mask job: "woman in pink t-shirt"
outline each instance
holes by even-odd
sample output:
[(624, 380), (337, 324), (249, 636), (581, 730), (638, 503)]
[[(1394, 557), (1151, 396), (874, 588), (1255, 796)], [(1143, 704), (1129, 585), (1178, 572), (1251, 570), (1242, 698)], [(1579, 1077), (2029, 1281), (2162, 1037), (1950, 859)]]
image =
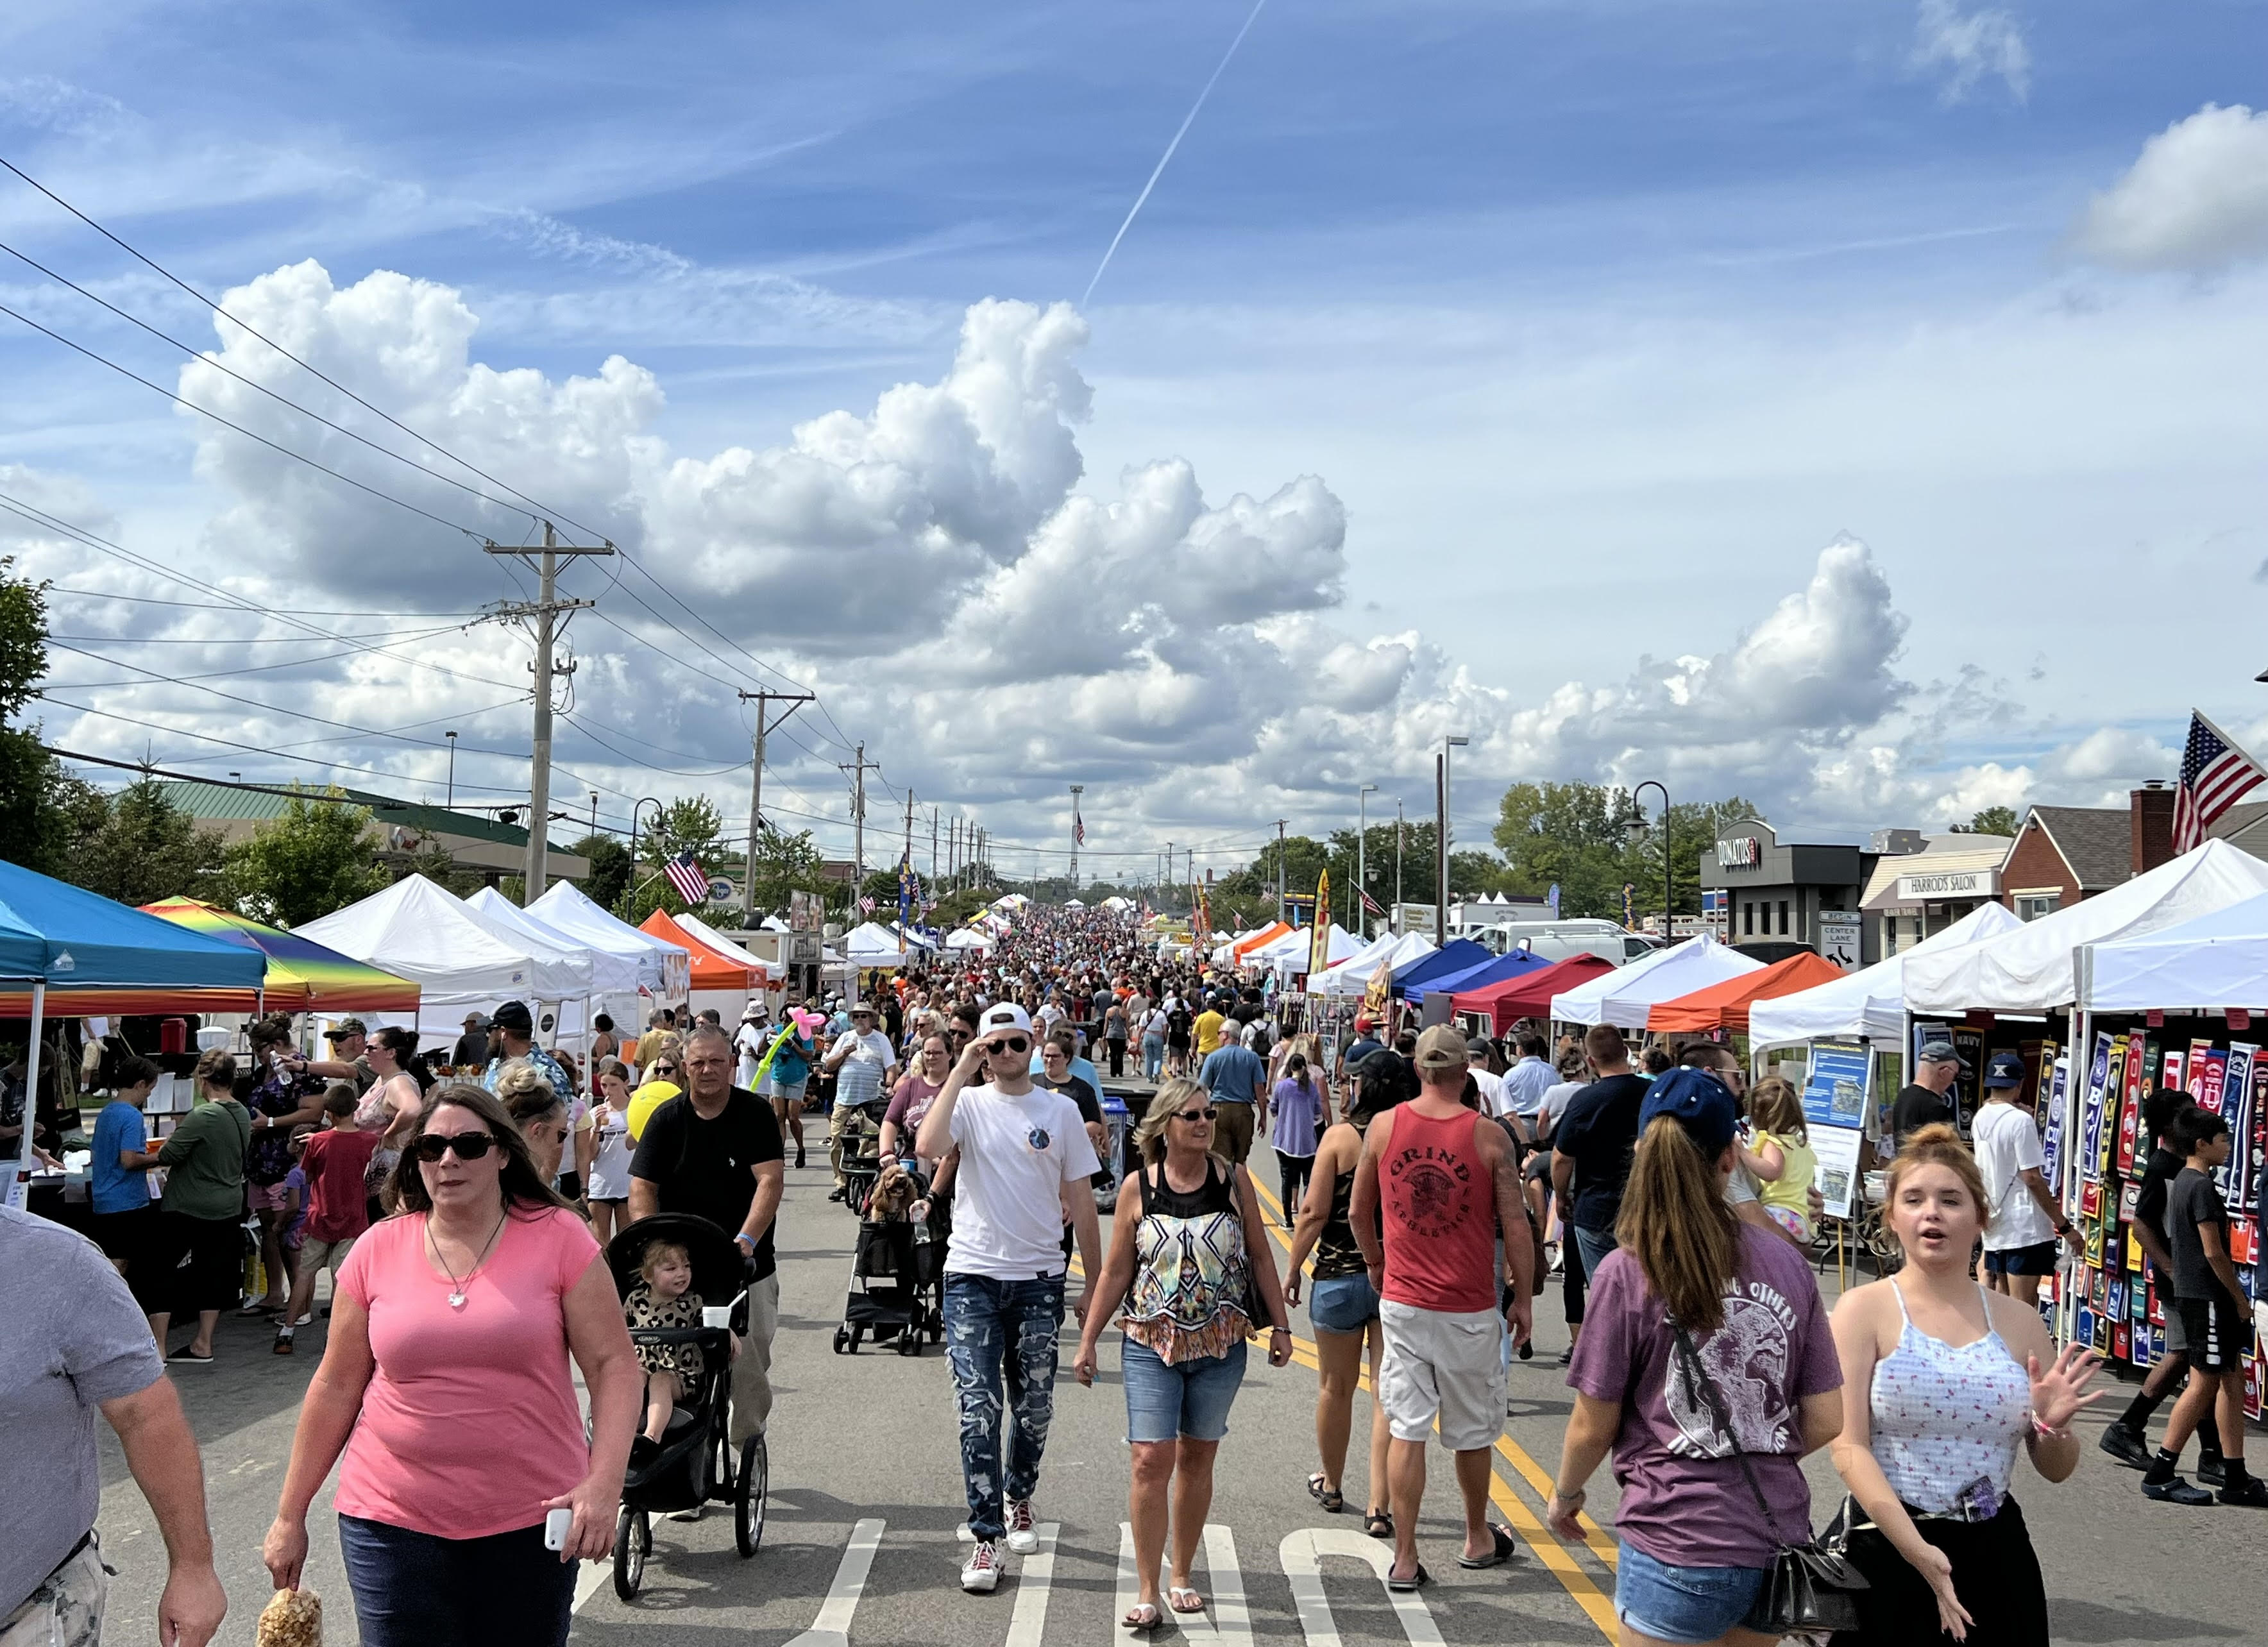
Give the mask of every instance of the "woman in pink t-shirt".
[[(427, 1098), (392, 1180), (398, 1214), (371, 1228), (340, 1273), (325, 1357), (306, 1393), (265, 1560), (278, 1588), (297, 1587), (307, 1552), (306, 1511), (336, 1460), (341, 1462), (334, 1507), (364, 1647), (556, 1647), (566, 1639), (577, 1561), (608, 1555), (644, 1383), (607, 1267), (588, 1230), (536, 1172), (525, 1143), (494, 1096), (462, 1083), (439, 1085)], [(573, 1512), (564, 1549), (554, 1554), (542, 1544), (547, 1512), (563, 1506)], [(586, 1445), (567, 1360), (571, 1353), (591, 1393), (593, 1439)]]

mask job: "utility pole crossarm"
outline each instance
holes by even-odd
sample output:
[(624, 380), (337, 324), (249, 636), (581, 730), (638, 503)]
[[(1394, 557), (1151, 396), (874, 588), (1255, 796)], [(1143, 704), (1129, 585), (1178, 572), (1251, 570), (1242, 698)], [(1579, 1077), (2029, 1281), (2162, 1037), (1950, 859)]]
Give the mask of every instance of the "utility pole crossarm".
[[(816, 701), (814, 694), (784, 694), (759, 689), (755, 692), (741, 690), (736, 694), (741, 702), (755, 702), (757, 707), (754, 738), (752, 794), (746, 871), (744, 875), (743, 925), (752, 930), (757, 924), (755, 884), (755, 858), (762, 829), (761, 795), (768, 732), (778, 729), (801, 705)], [(776, 718), (767, 718), (772, 705), (784, 705)]]

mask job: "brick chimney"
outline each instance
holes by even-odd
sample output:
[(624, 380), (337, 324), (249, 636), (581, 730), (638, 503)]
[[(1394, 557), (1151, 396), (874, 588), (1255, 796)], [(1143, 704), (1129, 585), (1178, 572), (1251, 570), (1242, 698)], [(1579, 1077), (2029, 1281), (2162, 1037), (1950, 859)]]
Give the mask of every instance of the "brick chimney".
[(2130, 792), (2131, 869), (2136, 876), (2170, 860), (2173, 856), (2172, 833), (2176, 792), (2161, 781), (2153, 781)]

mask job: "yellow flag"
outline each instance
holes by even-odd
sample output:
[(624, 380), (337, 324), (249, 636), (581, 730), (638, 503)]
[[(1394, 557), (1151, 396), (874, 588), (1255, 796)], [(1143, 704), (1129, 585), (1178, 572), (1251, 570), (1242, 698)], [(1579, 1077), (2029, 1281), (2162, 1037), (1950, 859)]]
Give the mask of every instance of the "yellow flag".
[(1315, 897), (1314, 923), (1308, 971), (1310, 976), (1321, 974), (1329, 965), (1329, 934), (1330, 928), (1329, 876), (1327, 869), (1320, 873)]

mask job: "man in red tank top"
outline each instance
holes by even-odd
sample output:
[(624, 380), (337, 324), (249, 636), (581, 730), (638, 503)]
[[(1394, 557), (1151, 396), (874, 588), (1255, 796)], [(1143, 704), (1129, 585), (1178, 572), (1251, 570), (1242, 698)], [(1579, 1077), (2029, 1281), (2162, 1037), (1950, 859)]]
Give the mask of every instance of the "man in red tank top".
[[(1508, 1326), (1516, 1347), (1531, 1330), (1533, 1250), (1513, 1151), (1500, 1125), (1466, 1105), (1468, 1056), (1464, 1037), (1446, 1025), (1420, 1035), (1414, 1060), (1422, 1084), (1418, 1096), (1372, 1121), (1353, 1187), (1350, 1220), (1380, 1296), (1384, 1347), (1378, 1394), (1390, 1426), (1389, 1497), (1396, 1545), (1388, 1588), (1414, 1591), (1430, 1577), (1418, 1559), (1415, 1533), (1425, 1482), (1425, 1449), (1438, 1422), (1440, 1437), (1454, 1452), (1467, 1526), (1460, 1566), (1480, 1569), (1502, 1564), (1515, 1548), (1511, 1529), (1486, 1522), (1492, 1452), (1506, 1413), (1501, 1336)], [(1499, 1314), (1499, 1276), (1513, 1302)]]

